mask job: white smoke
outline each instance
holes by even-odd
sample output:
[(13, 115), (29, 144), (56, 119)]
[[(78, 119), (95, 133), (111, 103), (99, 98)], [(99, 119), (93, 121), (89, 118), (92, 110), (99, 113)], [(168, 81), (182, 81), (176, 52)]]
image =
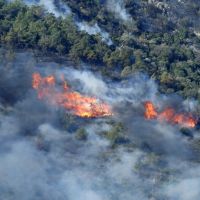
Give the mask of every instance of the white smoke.
[(173, 169), (182, 171), (174, 180), (169, 182), (168, 184), (164, 185), (163, 190), (166, 195), (169, 199), (186, 200), (195, 199), (193, 200), (198, 200), (199, 198), (200, 192), (198, 188), (200, 187), (200, 175), (199, 177), (200, 172), (200, 168), (198, 165), (198, 163), (194, 164), (178, 160), (174, 160), (170, 162), (172, 166)]
[(71, 78), (79, 80), (81, 82), (82, 88), (85, 93), (94, 95), (98, 97), (103, 96), (105, 96), (108, 91), (108, 88), (106, 84), (102, 80), (100, 76), (99, 78), (89, 71), (84, 71), (72, 70), (71, 74), (72, 74)]
[[(52, 13), (57, 17), (61, 17), (65, 18), (67, 16), (71, 14), (71, 11), (69, 7), (60, 0), (22, 0), (23, 2), (29, 6), (35, 5), (39, 5), (44, 7), (44, 8), (47, 12)], [(14, 0), (7, 0), (10, 2), (16, 1)]]
[(107, 2), (107, 6), (109, 10), (113, 12), (116, 16), (117, 17), (125, 21), (127, 21), (131, 19), (131, 17), (127, 12), (124, 6), (124, 4), (123, 0), (108, 0)]
[[(167, 197), (168, 195), (170, 199), (183, 200), (189, 200), (193, 199), (194, 200), (198, 200), (200, 195), (199, 189), (200, 185), (199, 177), (188, 177), (182, 180), (177, 183), (175, 183), (169, 186), (166, 191)], [(199, 169), (198, 171), (194, 171), (199, 173)], [(191, 189), (192, 187), (192, 191)]]
[(77, 26), (78, 26), (79, 30), (84, 31), (90, 35), (95, 35), (100, 34), (101, 38), (102, 36), (102, 41), (106, 42), (108, 45), (112, 45), (113, 44), (111, 39), (110, 38), (109, 34), (101, 29), (96, 22), (93, 26), (92, 26), (88, 24), (85, 22), (76, 22)]
[(50, 73), (56, 74), (58, 80), (64, 73), (64, 75), (66, 80), (70, 83), (77, 86), (78, 90), (82, 93), (89, 95), (94, 96), (100, 99), (108, 102), (114, 105), (120, 104), (124, 102), (132, 103), (132, 106), (137, 107), (141, 105), (144, 101), (150, 100), (154, 102), (154, 103), (158, 105), (160, 104), (160, 100), (157, 94), (158, 90), (157, 86), (154, 81), (148, 78), (148, 76), (141, 74), (137, 74), (129, 79), (118, 83), (113, 83), (108, 78), (106, 83), (102, 77), (99, 73), (94, 73), (86, 69), (84, 64), (83, 70), (77, 70), (66, 67), (65, 69), (58, 70), (54, 70), (56, 66), (51, 69)]
[(197, 107), (198, 107), (198, 102), (199, 101), (195, 100), (188, 99), (183, 101), (183, 105), (186, 109), (186, 111), (191, 112), (195, 112)]
[[(55, 17), (60, 17), (65, 18), (65, 17), (70, 15), (71, 13), (71, 11), (69, 7), (60, 0), (22, 0), (26, 5), (30, 6), (34, 5), (38, 5), (43, 6), (46, 11), (55, 15)], [(95, 35), (99, 34), (101, 37), (103, 42), (104, 42), (109, 46), (113, 44), (113, 43), (108, 33), (100, 28), (96, 22), (93, 26), (92, 24), (92, 26), (85, 22), (75, 22), (80, 31), (84, 31), (90, 35)], [(13, 2), (16, 0), (6, 0), (9, 2)]]

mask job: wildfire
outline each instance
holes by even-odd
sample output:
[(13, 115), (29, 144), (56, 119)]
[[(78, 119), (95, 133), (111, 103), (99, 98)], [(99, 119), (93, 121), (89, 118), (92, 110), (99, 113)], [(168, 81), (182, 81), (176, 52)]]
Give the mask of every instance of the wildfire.
[(176, 113), (174, 109), (172, 108), (167, 108), (160, 112), (157, 112), (156, 108), (152, 102), (150, 101), (148, 101), (144, 103), (145, 109), (145, 118), (150, 120), (151, 119), (157, 119), (160, 121), (165, 121), (169, 123), (176, 124), (180, 125), (184, 127), (193, 128), (196, 126), (197, 122), (197, 120), (190, 114)]
[(155, 107), (154, 106), (151, 102), (147, 101), (149, 102), (145, 102), (145, 109), (146, 107), (145, 114), (145, 118), (148, 119), (153, 119), (157, 118), (158, 114), (156, 111)]
[(63, 76), (62, 79), (63, 84), (62, 89), (56, 87), (56, 80), (54, 76), (52, 75), (46, 77), (42, 77), (39, 73), (34, 73), (32, 77), (33, 78), (32, 83), (32, 87), (37, 91), (38, 99), (45, 100), (50, 104), (57, 106), (59, 106), (71, 111), (76, 115), (82, 117), (89, 118), (96, 117), (100, 117), (111, 116), (112, 112), (111, 107), (107, 104), (99, 100), (94, 97), (85, 96), (77, 92), (71, 90), (68, 85)]

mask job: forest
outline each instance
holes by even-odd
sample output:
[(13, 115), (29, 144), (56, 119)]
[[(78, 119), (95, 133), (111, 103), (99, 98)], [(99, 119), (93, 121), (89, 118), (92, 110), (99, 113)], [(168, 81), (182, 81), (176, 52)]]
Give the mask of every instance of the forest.
[(199, 200), (200, 192), (200, 46), (200, 0), (33, 0), (0, 0), (0, 189), (0, 200)]
[[(200, 12), (198, 6), (195, 2), (186, 5), (189, 13), (192, 13), (191, 19), (186, 15), (182, 17), (177, 14), (177, 16), (170, 17), (170, 13), (152, 4), (147, 5), (146, 1), (137, 2), (125, 1), (125, 6), (131, 18), (130, 20), (115, 17), (116, 13), (110, 12), (106, 9), (103, 1), (76, 1), (78, 2), (64, 0), (74, 13), (66, 18), (58, 17), (51, 13), (47, 13), (43, 7), (37, 5), (30, 7), (19, 1), (8, 3), (4, 0), (0, 0), (0, 40), (1, 46), (4, 45), (21, 49), (32, 49), (41, 52), (45, 55), (50, 54), (54, 54), (54, 56), (63, 56), (72, 61), (77, 63), (84, 62), (92, 65), (99, 66), (101, 71), (111, 77), (126, 78), (137, 72), (145, 72), (159, 83), (160, 91), (164, 93), (176, 93), (186, 98), (194, 98), (200, 100), (199, 87), (200, 83), (199, 48), (199, 44), (200, 40), (195, 31), (198, 27), (197, 20)], [(76, 20), (83, 20), (92, 25), (97, 23), (100, 28), (108, 33), (112, 41), (111, 45), (103, 41), (100, 34), (88, 34), (87, 32), (79, 30), (75, 23)]]

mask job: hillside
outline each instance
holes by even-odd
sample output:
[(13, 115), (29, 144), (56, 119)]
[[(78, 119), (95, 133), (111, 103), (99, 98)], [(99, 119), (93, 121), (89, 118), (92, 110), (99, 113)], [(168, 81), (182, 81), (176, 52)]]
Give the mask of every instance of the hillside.
[(200, 0), (51, 0), (0, 0), (0, 189), (0, 200), (199, 200), (200, 194), (200, 50)]
[(65, 0), (66, 4), (69, 8), (71, 13), (63, 17), (62, 15), (58, 17), (37, 5), (33, 7), (28, 7), (22, 3), (17, 2), (9, 4), (4, 0), (0, 1), (1, 20), (0, 27), (1, 45), (5, 45), (23, 49), (31, 48), (39, 51), (46, 55), (50, 53), (56, 56), (63, 56), (75, 62), (84, 62), (99, 66), (105, 66), (100, 69), (103, 73), (123, 78), (140, 71), (147, 73), (148, 75), (159, 82), (160, 91), (164, 93), (177, 93), (187, 98), (195, 98), (199, 99), (199, 86), (200, 82), (199, 61), (199, 38), (198, 34), (199, 26), (199, 2), (194, 0), (189, 3), (182, 1), (168, 1), (164, 2), (154, 1), (124, 1), (124, 3), (117, 1), (114, 8), (111, 6), (112, 2), (108, 3), (105, 1), (70, 1)]

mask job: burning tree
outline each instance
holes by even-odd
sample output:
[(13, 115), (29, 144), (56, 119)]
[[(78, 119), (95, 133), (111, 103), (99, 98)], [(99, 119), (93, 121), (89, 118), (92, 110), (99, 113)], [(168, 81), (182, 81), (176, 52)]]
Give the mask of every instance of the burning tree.
[(178, 124), (184, 127), (193, 128), (196, 126), (197, 122), (197, 120), (190, 114), (180, 113), (176, 113), (176, 111), (172, 108), (167, 108), (160, 112), (158, 112), (156, 108), (152, 102), (151, 101), (147, 101), (144, 103), (145, 109), (145, 118), (150, 120), (151, 119), (157, 119), (160, 121), (165, 121), (169, 123), (176, 124)]
[(86, 118), (111, 116), (112, 112), (111, 107), (107, 104), (94, 97), (91, 97), (83, 95), (77, 92), (73, 91), (68, 87), (67, 83), (63, 78), (63, 85), (62, 89), (56, 87), (56, 78), (52, 75), (46, 77), (42, 77), (39, 73), (34, 73), (33, 75), (32, 86), (37, 92), (38, 99), (42, 100), (46, 100), (49, 104), (57, 106), (62, 107), (70, 111), (74, 114), (78, 116)]

